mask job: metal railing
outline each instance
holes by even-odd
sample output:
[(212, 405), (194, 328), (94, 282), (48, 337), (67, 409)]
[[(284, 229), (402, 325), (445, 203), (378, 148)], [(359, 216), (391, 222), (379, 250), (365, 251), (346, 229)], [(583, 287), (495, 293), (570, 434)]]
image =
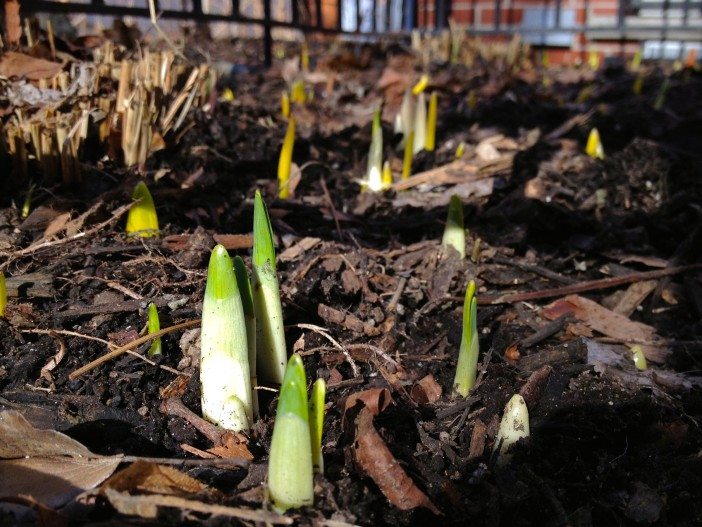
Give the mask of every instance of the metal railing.
[[(271, 0), (261, 0), (263, 7), (263, 18), (247, 16), (241, 13), (239, 0), (231, 0), (231, 14), (221, 14), (205, 12), (201, 0), (192, 0), (192, 9), (159, 9), (158, 0), (154, 0), (159, 19), (170, 20), (186, 20), (200, 23), (221, 22), (259, 26), (263, 28), (263, 39), (264, 59), (267, 66), (272, 63), (272, 28), (286, 28), (299, 30), (306, 33), (311, 32), (326, 34), (362, 34), (368, 36), (381, 36), (379, 26), (389, 28), (390, 9), (386, 10), (387, 23), (377, 24), (378, 4), (377, 0), (373, 0), (372, 14), (362, 10), (362, 0), (354, 0), (356, 19), (355, 27), (350, 30), (342, 27), (343, 9), (348, 3), (344, 0), (324, 0), (327, 8), (331, 2), (334, 9), (333, 27), (325, 23), (322, 0), (290, 0), (291, 20), (279, 20), (272, 16)], [(88, 4), (76, 1), (22, 0), (22, 14), (42, 13), (85, 14), (89, 15), (150, 18), (150, 10), (146, 7), (138, 7), (106, 4), (104, 0), (89, 0)], [(401, 6), (403, 28), (414, 28), (414, 13), (408, 18), (406, 7), (410, 4), (414, 5), (415, 0), (396, 0)], [(370, 19), (370, 30), (365, 29), (367, 19)]]

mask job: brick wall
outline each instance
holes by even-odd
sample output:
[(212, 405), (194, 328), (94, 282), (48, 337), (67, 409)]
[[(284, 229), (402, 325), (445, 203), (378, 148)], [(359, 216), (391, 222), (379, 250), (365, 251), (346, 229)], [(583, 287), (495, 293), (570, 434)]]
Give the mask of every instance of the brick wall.
[[(598, 52), (603, 57), (615, 54), (632, 55), (639, 46), (638, 42), (623, 42), (590, 37), (589, 41), (584, 34), (565, 31), (547, 36), (535, 30), (541, 27), (555, 27), (556, 5), (554, 0), (500, 0), (498, 11), (495, 0), (453, 0), (450, 15), (454, 23), (467, 29), (480, 31), (494, 30), (497, 26), (502, 30), (523, 30), (524, 39), (536, 46), (550, 47), (549, 57), (552, 62), (583, 60), (590, 51)], [(616, 25), (619, 6), (618, 0), (562, 0), (560, 8), (560, 21), (563, 28), (583, 25), (612, 27)], [(418, 21), (420, 27), (434, 27), (434, 0), (418, 0)], [(506, 34), (503, 39), (508, 40), (511, 36)]]

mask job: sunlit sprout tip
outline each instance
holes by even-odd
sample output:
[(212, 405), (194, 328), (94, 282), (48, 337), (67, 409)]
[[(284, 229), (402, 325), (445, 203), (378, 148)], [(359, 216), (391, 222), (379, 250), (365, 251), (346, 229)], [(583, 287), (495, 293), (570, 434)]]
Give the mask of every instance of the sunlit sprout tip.
[(154, 203), (152, 196), (148, 188), (144, 182), (139, 182), (135, 187), (131, 199), (139, 201), (133, 205), (129, 211), (127, 219), (126, 228), (127, 234), (131, 234), (142, 237), (150, 237), (157, 236), (159, 231), (159, 225)]

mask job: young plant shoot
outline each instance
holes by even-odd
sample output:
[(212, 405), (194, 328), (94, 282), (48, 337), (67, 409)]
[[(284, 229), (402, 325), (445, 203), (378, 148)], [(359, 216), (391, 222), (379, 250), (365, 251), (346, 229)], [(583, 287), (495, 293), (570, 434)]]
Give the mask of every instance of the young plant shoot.
[(7, 295), (6, 284), (4, 273), (0, 272), (0, 318), (4, 318), (6, 314), (7, 299)]
[(303, 364), (299, 354), (293, 354), (288, 363), (280, 391), (271, 443), (268, 472), (268, 486), (269, 494), (275, 508), (280, 511), (312, 504), (314, 496), (313, 489), (313, 467), (306, 379)]
[(252, 264), (253, 270), (253, 299), (256, 324), (257, 366), (258, 375), (262, 381), (279, 384), (283, 382), (287, 357), (281, 302), (277, 274), (272, 230), (266, 206), (262, 199), (259, 190), (255, 194), (254, 215), (254, 236)]
[(523, 397), (516, 393), (507, 403), (500, 424), (493, 451), (498, 450), (498, 464), (508, 462), (510, 458), (509, 449), (521, 439), (530, 436), (530, 429), (528, 409)]
[(413, 147), (413, 154), (415, 155), (422, 151), (425, 147), (426, 133), (427, 115), (425, 95), (423, 92), (418, 95), (415, 111), (415, 118), (413, 130), (414, 134)]
[(252, 391), (253, 418), (257, 418), (259, 414), (257, 393), (256, 389), (257, 385), (256, 366), (256, 322), (250, 278), (244, 262), (240, 256), (234, 257), (234, 270), (241, 299), (245, 319), (247, 339), (249, 365)]
[(453, 247), (459, 254), (462, 260), (465, 256), (465, 245), (466, 245), (464, 224), (463, 211), (463, 205), (460, 199), (457, 195), (453, 195), (450, 200), (446, 224), (442, 239), (442, 247)]
[(205, 418), (224, 428), (235, 431), (243, 431), (248, 430), (252, 421), (252, 395), (245, 320), (241, 299), (231, 260), (225, 248), (218, 244), (211, 252), (202, 311), (200, 372), (202, 413)]
[(418, 82), (413, 86), (412, 91), (413, 95), (417, 96), (424, 92), (429, 82), (429, 78), (427, 74), (423, 74), (420, 78)]
[(466, 289), (463, 312), (463, 322), (462, 335), (456, 372), (454, 383), (454, 390), (463, 397), (467, 397), (471, 389), (474, 387), (477, 375), (477, 366), (479, 351), (479, 343), (477, 327), (477, 299), (475, 295), (476, 284), (472, 279)]
[(396, 116), (395, 125), (395, 133), (401, 133), (403, 136), (403, 142), (406, 142), (409, 134), (411, 132), (414, 125), (414, 103), (411, 91), (409, 89), (405, 91), (399, 112)]
[(313, 469), (315, 473), (323, 473), (324, 467), (322, 452), (322, 439), (325, 401), (326, 388), (326, 384), (324, 380), (320, 378), (313, 384), (311, 397), (309, 403), (309, 423), (311, 442)]
[[(157, 332), (161, 329), (159, 317), (156, 305), (154, 303), (149, 303), (148, 310), (147, 331), (149, 335)], [(162, 342), (160, 336), (152, 341), (151, 345), (148, 351), (148, 356), (151, 357), (162, 354)]]
[(292, 103), (304, 105), (306, 101), (306, 97), (304, 81), (302, 80), (296, 80), (292, 85), (291, 91), (291, 95), (290, 99)]
[(465, 155), (466, 143), (462, 140), (458, 145), (455, 152), (455, 157), (456, 159), (460, 159)]
[(593, 158), (604, 159), (605, 154), (603, 148), (597, 128), (593, 128), (590, 133), (587, 141), (586, 148), (586, 154)]
[(381, 109), (379, 108), (375, 111), (372, 123), (372, 137), (369, 151), (365, 184), (371, 191), (376, 192), (382, 190), (382, 175), (383, 153), (383, 140), (381, 120)]
[(402, 180), (406, 180), (410, 178), (411, 174), (413, 156), (413, 152), (414, 136), (415, 132), (411, 131), (409, 134), (405, 143), (403, 157)]
[(295, 137), (295, 120), (292, 115), (288, 120), (288, 125), (283, 144), (281, 148), (278, 167), (278, 197), (281, 199), (287, 199), (289, 196), (289, 191), (288, 184), (290, 176), (292, 164), (292, 159)]
[(645, 371), (647, 368), (647, 361), (642, 348), (640, 345), (632, 345), (631, 348), (632, 356), (634, 364), (637, 370), (641, 371)]
[(290, 99), (288, 94), (285, 90), (281, 94), (281, 114), (284, 119), (288, 119), (290, 115)]
[(435, 150), (435, 143), (437, 120), (438, 98), (437, 92), (433, 91), (430, 97), (426, 129), (425, 146), (425, 150), (430, 152)]
[(139, 182), (135, 187), (132, 196), (132, 200), (140, 200), (130, 208), (128, 215), (126, 226), (126, 233), (142, 237), (153, 237), (158, 235), (159, 227), (158, 220), (153, 199), (147, 187), (144, 182)]
[(387, 189), (391, 187), (393, 183), (393, 177), (392, 172), (389, 161), (386, 160), (383, 165), (382, 178), (382, 185), (383, 189)]

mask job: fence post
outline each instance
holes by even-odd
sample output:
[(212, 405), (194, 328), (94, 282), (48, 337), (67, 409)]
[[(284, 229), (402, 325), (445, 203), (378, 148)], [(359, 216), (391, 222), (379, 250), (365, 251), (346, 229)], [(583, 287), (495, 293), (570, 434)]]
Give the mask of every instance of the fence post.
[(271, 0), (263, 0), (264, 14), (264, 62), (266, 67), (270, 67), (272, 64), (272, 27), (271, 4)]

